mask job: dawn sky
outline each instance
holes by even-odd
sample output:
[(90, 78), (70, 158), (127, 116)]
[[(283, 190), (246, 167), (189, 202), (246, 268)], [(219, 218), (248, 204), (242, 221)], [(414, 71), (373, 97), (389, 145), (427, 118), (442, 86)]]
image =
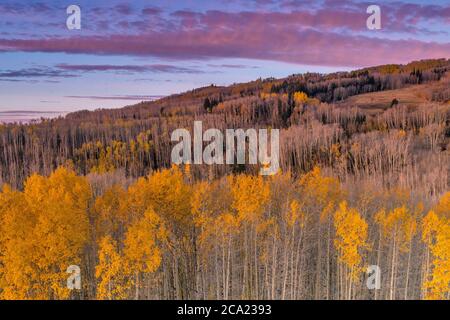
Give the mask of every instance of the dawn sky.
[[(367, 1), (347, 0), (282, 0), (134, 1), (117, 0), (101, 1), (88, 0), (54, 1), (0, 1), (0, 112), (17, 110), (34, 111), (69, 111), (88, 109), (119, 107), (211, 84), (224, 85), (269, 77), (280, 77), (308, 71), (323, 73), (389, 63), (406, 63), (412, 60), (450, 57), (450, 1)], [(66, 26), (66, 8), (73, 3), (81, 8), (81, 30), (68, 30)], [(381, 6), (381, 30), (368, 30), (366, 26), (367, 8), (371, 3)]]

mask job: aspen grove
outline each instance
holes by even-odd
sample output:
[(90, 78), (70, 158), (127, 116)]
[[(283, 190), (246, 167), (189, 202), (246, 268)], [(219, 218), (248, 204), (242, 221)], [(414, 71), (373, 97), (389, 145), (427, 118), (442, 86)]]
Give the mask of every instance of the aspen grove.
[[(445, 299), (449, 298), (450, 230), (450, 192), (445, 193), (433, 206), (426, 205), (406, 189), (396, 188), (389, 191), (362, 185), (356, 192), (317, 167), (295, 179), (290, 173), (280, 173), (269, 177), (241, 174), (211, 180), (193, 181), (189, 166), (174, 167), (153, 173), (126, 186), (106, 180), (93, 183), (93, 177), (77, 176), (70, 168), (60, 167), (48, 177), (34, 175), (27, 179), (23, 191), (16, 191), (5, 185), (0, 195), (0, 249), (0, 296), (5, 299), (311, 299)], [(66, 268), (74, 263), (81, 267), (82, 289), (71, 291), (65, 287), (67, 277)], [(381, 289), (369, 290), (365, 283), (367, 265), (378, 265), (381, 270)]]

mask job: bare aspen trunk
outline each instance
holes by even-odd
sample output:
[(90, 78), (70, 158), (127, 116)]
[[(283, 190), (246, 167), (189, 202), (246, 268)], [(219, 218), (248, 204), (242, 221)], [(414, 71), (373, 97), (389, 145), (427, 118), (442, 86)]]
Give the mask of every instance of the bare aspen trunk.
[(136, 271), (135, 276), (135, 300), (139, 300), (139, 273), (140, 272)]
[(390, 287), (390, 296), (389, 294), (390, 300), (393, 300), (395, 295), (394, 291), (395, 291), (394, 285), (395, 269), (396, 248), (396, 235), (394, 235), (393, 246), (392, 252), (391, 267)]
[[(377, 256), (377, 266), (380, 267), (381, 254), (381, 250), (382, 234), (381, 228), (380, 226), (379, 233), (378, 249)], [(374, 299), (377, 300), (378, 300), (378, 289), (375, 289), (375, 295)]]
[(405, 292), (404, 299), (406, 300), (408, 299), (408, 295), (409, 279), (410, 268), (411, 256), (412, 246), (411, 242), (413, 241), (410, 241), (410, 247), (408, 255), (407, 267), (406, 271)]

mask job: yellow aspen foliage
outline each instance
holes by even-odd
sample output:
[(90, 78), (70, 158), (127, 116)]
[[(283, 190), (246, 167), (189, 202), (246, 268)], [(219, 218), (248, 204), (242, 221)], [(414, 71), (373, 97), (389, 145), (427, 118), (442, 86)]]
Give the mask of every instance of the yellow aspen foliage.
[(406, 252), (410, 250), (410, 244), (412, 239), (417, 231), (417, 223), (416, 219), (413, 214), (410, 213), (406, 206), (402, 206), (394, 209), (387, 213), (383, 210), (378, 213), (375, 218), (376, 222), (380, 225), (382, 233), (383, 238), (394, 241), (394, 245), (399, 247), (400, 251)]
[(68, 297), (70, 292), (66, 285), (67, 275), (66, 270), (69, 265), (81, 265), (81, 257), (82, 251), (88, 239), (88, 203), (91, 198), (91, 189), (85, 177), (78, 177), (74, 172), (64, 168), (59, 168), (48, 178), (33, 176), (26, 182), (24, 193), (27, 201), (36, 220), (32, 236), (35, 244), (35, 250), (33, 250), (33, 260), (39, 285), (35, 293), (35, 298), (46, 299), (44, 298), (63, 299)]
[(71, 265), (81, 265), (83, 250), (88, 238), (88, 203), (92, 197), (90, 187), (86, 179), (65, 168), (59, 168), (47, 178), (37, 175), (31, 176), (25, 183), (25, 188), (23, 193), (12, 192), (6, 188), (1, 196), (10, 199), (6, 203), (14, 204), (1, 209), (7, 211), (3, 216), (3, 224), (4, 240), (2, 244), (6, 247), (3, 256), (3, 296), (10, 298), (33, 299), (65, 299), (69, 297), (70, 291), (67, 287), (67, 268)]
[(320, 217), (322, 221), (334, 211), (335, 205), (341, 201), (343, 197), (343, 192), (341, 189), (340, 184), (338, 179), (331, 177), (324, 176), (321, 171), (320, 167), (316, 166), (309, 172), (301, 177), (299, 181), (300, 190), (302, 198), (306, 206), (315, 211), (320, 211)]
[(161, 218), (151, 209), (150, 209), (145, 212), (144, 217), (133, 224), (129, 227), (126, 233), (124, 243), (124, 255), (130, 270), (136, 272), (151, 273), (156, 271), (160, 265), (162, 260), (162, 251), (161, 247), (167, 239), (168, 233)]
[(145, 210), (151, 206), (160, 217), (175, 227), (187, 226), (192, 224), (191, 207), (191, 187), (187, 184), (179, 167), (174, 166), (170, 169), (167, 169), (156, 172), (149, 176), (145, 181), (143, 188), (143, 196), (147, 199), (141, 200), (146, 203)]
[(232, 180), (231, 186), (232, 184), (233, 207), (236, 211), (240, 221), (255, 222), (260, 218), (269, 199), (270, 193), (270, 189), (269, 184), (265, 182), (261, 176), (255, 176), (239, 175)]
[(124, 264), (124, 260), (118, 251), (117, 244), (110, 236), (104, 236), (99, 243), (99, 252), (98, 256), (99, 260), (98, 264), (95, 269), (95, 275), (97, 279), (97, 299), (104, 300), (126, 299), (131, 286), (131, 282), (128, 280), (126, 265)]
[(195, 185), (194, 188), (196, 190), (193, 194), (191, 200), (191, 208), (194, 220), (195, 225), (201, 228), (202, 227), (208, 224), (208, 223), (212, 217), (213, 211), (210, 201), (210, 197), (208, 196), (211, 192), (210, 184), (206, 182), (200, 182)]
[(429, 247), (433, 244), (435, 236), (436, 236), (436, 232), (439, 228), (440, 223), (440, 219), (439, 218), (433, 210), (432, 210), (423, 218), (422, 223), (422, 239)]
[(24, 198), (23, 193), (11, 190), (9, 186), (4, 186), (0, 196), (0, 299), (27, 299), (31, 298), (29, 293), (33, 286), (34, 273), (35, 271), (32, 265), (33, 242), (30, 236), (33, 231), (35, 217), (31, 213)]
[(443, 218), (450, 219), (450, 192), (447, 192), (441, 197), (439, 203), (435, 206), (434, 211), (437, 215)]
[(292, 228), (296, 225), (298, 224), (300, 228), (303, 228), (305, 224), (305, 220), (306, 218), (305, 214), (302, 210), (302, 207), (297, 200), (292, 200), (290, 204), (290, 210), (287, 211), (286, 216), (285, 218), (288, 226)]
[(302, 104), (307, 102), (308, 101), (308, 97), (306, 93), (299, 91), (301, 92), (295, 92), (293, 96), (293, 98), (296, 104)]
[(152, 199), (148, 195), (148, 182), (147, 178), (139, 178), (135, 183), (130, 186), (127, 191), (126, 201), (126, 205), (128, 212), (127, 216), (130, 223), (135, 221), (141, 218), (145, 212), (152, 204)]
[(446, 193), (441, 199), (434, 209), (427, 214), (422, 223), (422, 237), (424, 241), (429, 247), (433, 256), (431, 275), (427, 275), (423, 285), (426, 293), (425, 297), (428, 299), (438, 300), (449, 299), (450, 295), (450, 220), (449, 216), (450, 208), (450, 193)]
[(361, 265), (362, 261), (361, 250), (368, 247), (367, 242), (368, 230), (368, 226), (365, 220), (364, 220), (356, 209), (348, 207), (347, 202), (344, 201), (340, 203), (339, 207), (334, 216), (334, 224), (336, 233), (335, 246), (339, 253), (339, 260), (347, 266), (350, 270), (350, 277), (352, 280), (356, 278), (358, 274), (362, 271)]
[(94, 206), (97, 236), (101, 237), (105, 235), (112, 235), (115, 240), (120, 239), (124, 232), (124, 228), (129, 224), (130, 215), (127, 206), (127, 191), (122, 187), (118, 185), (114, 185), (103, 194), (96, 199)]

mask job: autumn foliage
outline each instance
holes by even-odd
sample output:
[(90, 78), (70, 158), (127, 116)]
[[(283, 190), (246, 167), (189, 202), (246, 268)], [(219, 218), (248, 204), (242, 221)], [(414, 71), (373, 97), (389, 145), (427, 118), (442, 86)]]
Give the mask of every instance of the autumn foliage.
[[(428, 205), (415, 201), (405, 189), (355, 191), (318, 167), (296, 178), (287, 172), (268, 177), (243, 174), (231, 175), (220, 179), (196, 181), (192, 178), (189, 167), (174, 167), (125, 184), (110, 182), (99, 184), (76, 174), (69, 168), (61, 167), (48, 176), (33, 175), (26, 180), (23, 191), (14, 190), (5, 184), (0, 194), (0, 296), (4, 299), (318, 299), (448, 299), (450, 279), (450, 193), (444, 194), (437, 203)], [(375, 264), (383, 270), (382, 287), (376, 294), (365, 286), (366, 267)], [(66, 285), (68, 275), (65, 270), (71, 265), (81, 266), (82, 290), (69, 290)]]

